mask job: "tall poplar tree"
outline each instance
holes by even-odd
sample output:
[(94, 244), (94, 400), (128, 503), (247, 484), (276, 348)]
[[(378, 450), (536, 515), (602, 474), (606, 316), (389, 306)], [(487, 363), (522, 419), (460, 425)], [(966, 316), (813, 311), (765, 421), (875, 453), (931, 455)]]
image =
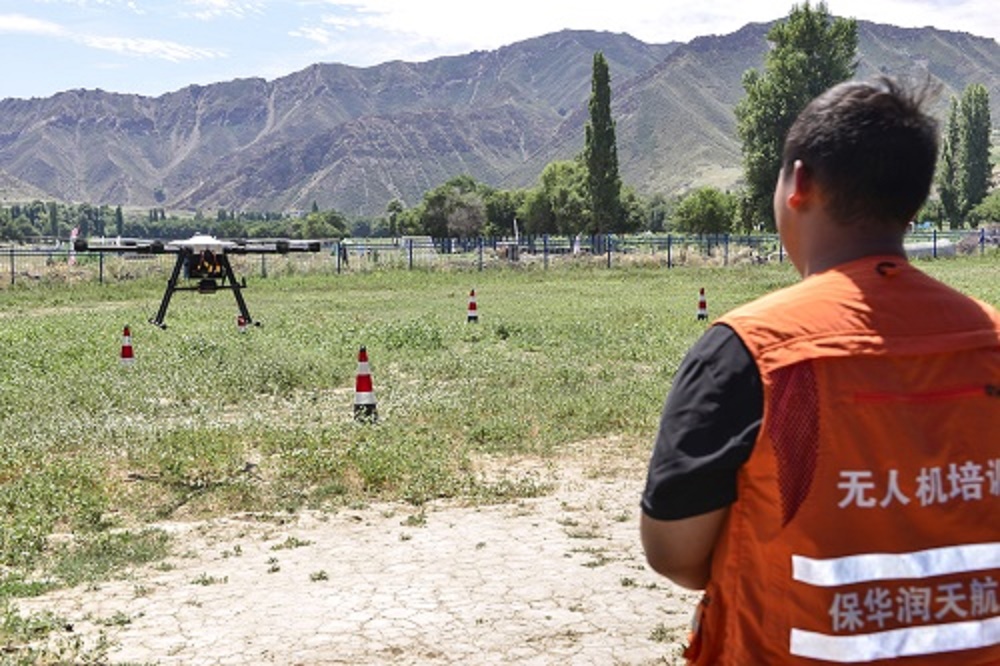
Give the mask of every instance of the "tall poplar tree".
[(819, 2), (813, 10), (808, 0), (802, 5), (794, 5), (787, 19), (774, 25), (766, 36), (772, 47), (766, 55), (764, 73), (752, 69), (745, 72), (742, 82), (747, 95), (736, 107), (737, 128), (742, 144), (745, 190), (741, 206), (740, 223), (747, 231), (758, 226), (774, 230), (772, 199), (775, 184), (781, 165), (781, 154), (785, 135), (799, 112), (815, 97), (830, 87), (853, 76), (856, 68), (857, 26), (855, 19), (832, 18), (824, 2)]
[(959, 181), (961, 150), (961, 136), (959, 128), (959, 115), (958, 100), (953, 96), (944, 134), (937, 172), (937, 187), (943, 215), (950, 228), (956, 228), (961, 226), (962, 217)]
[(961, 228), (971, 210), (984, 200), (988, 191), (992, 174), (990, 159), (991, 143), (990, 139), (991, 123), (988, 92), (982, 84), (972, 84), (966, 88), (960, 99), (952, 97), (944, 134), (936, 177), (937, 190), (943, 214), (951, 229)]
[(990, 142), (991, 122), (988, 90), (981, 84), (972, 84), (966, 88), (959, 103), (961, 118), (959, 124), (962, 149), (962, 166), (960, 177), (961, 209), (964, 218), (970, 210), (983, 201), (989, 188), (992, 174), (990, 159)]
[(607, 62), (602, 53), (597, 51), (593, 58), (592, 92), (589, 104), (590, 120), (586, 127), (585, 162), (587, 169), (587, 185), (591, 208), (592, 222), (592, 231), (599, 234), (617, 231), (622, 222), (621, 183), (619, 174), (614, 121), (611, 114), (611, 103), (610, 76)]

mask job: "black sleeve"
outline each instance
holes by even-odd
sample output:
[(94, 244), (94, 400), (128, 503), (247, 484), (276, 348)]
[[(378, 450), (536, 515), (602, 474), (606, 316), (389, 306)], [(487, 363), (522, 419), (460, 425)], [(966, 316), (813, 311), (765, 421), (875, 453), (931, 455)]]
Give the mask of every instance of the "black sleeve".
[(648, 470), (647, 482), (641, 502), (643, 512), (653, 519), (674, 520), (695, 516), (728, 506), (736, 500), (736, 474), (750, 455), (760, 427), (763, 411), (763, 393), (759, 372), (752, 356), (732, 329), (723, 325), (713, 325), (691, 348), (681, 363), (666, 401)]

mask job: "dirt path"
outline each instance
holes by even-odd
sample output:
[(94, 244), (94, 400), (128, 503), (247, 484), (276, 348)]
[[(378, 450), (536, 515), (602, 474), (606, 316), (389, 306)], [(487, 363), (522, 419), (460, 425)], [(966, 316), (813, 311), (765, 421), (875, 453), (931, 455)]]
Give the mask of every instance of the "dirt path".
[(73, 634), (92, 646), (102, 631), (111, 642), (109, 663), (208, 664), (546, 664), (640, 665), (681, 663), (679, 651), (697, 596), (675, 587), (645, 568), (637, 533), (638, 498), (644, 476), (641, 465), (630, 465), (597, 479), (578, 466), (567, 466), (550, 472), (558, 490), (544, 497), (482, 508), (436, 503), (419, 510), (411, 506), (384, 504), (326, 514), (304, 512), (284, 519), (238, 516), (206, 522), (161, 525), (177, 535), (178, 552), (165, 563), (100, 586), (65, 590), (20, 602), (22, 612), (53, 610), (73, 624)]

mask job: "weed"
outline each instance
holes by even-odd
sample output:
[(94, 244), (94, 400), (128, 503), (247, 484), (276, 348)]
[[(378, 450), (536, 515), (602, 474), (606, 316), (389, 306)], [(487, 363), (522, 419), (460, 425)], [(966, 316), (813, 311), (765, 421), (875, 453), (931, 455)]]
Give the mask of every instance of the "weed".
[(408, 516), (401, 524), (408, 527), (425, 527), (427, 523), (427, 518), (424, 510), (421, 510)]
[(53, 576), (70, 586), (82, 583), (95, 583), (122, 569), (155, 561), (167, 556), (169, 545), (169, 536), (161, 530), (149, 528), (140, 531), (102, 532), (82, 537), (78, 543), (65, 545), (56, 550), (48, 567)]
[(651, 631), (649, 636), (650, 640), (660, 643), (669, 642), (673, 640), (673, 632), (662, 623), (658, 623)]
[(311, 545), (313, 543), (308, 540), (303, 540), (293, 536), (289, 536), (285, 541), (271, 547), (272, 551), (284, 550), (289, 549), (294, 549)]
[(117, 626), (119, 627), (131, 624), (132, 619), (128, 614), (121, 611), (117, 611), (109, 617), (95, 620), (95, 623), (102, 626), (112, 627)]
[(228, 576), (218, 577), (210, 575), (206, 573), (203, 573), (191, 581), (192, 584), (205, 586), (228, 583)]
[(587, 547), (585, 548), (573, 549), (573, 553), (582, 553), (590, 555), (593, 558), (583, 563), (583, 567), (594, 568), (606, 565), (615, 559), (608, 556), (605, 549), (594, 547)]

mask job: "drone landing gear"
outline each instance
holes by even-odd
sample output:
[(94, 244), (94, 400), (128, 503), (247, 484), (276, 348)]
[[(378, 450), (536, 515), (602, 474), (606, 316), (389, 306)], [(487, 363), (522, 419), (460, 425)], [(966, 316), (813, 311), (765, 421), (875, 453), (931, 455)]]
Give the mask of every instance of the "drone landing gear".
[[(227, 255), (220, 253), (204, 252), (197, 256), (198, 264), (194, 264), (195, 254), (188, 252), (179, 253), (170, 277), (157, 314), (148, 321), (162, 329), (167, 329), (164, 321), (168, 306), (175, 291), (196, 291), (202, 294), (213, 294), (219, 289), (232, 290), (240, 313), (246, 325), (261, 326), (260, 321), (254, 321), (249, 312), (241, 290), (246, 284), (237, 282)], [(196, 286), (179, 286), (180, 271), (186, 264), (188, 268), (188, 277), (199, 280)]]

